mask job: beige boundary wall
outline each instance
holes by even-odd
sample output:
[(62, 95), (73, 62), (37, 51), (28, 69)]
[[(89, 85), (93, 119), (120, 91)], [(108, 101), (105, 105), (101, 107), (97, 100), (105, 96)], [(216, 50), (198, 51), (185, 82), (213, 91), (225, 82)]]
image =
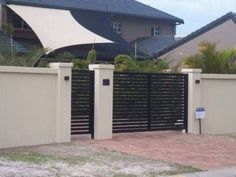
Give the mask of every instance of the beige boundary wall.
[(5, 148), (21, 146), (27, 146), (43, 144), (69, 142), (71, 139), (70, 131), (71, 109), (71, 72), (72, 64), (68, 63), (52, 63), (49, 68), (36, 68), (14, 67), (7, 67), (1, 66), (0, 69), (0, 148)]
[[(220, 74), (201, 74), (201, 70), (197, 69), (185, 69), (181, 72), (189, 74), (189, 103), (188, 126), (189, 133), (199, 134), (199, 121), (195, 119), (195, 112), (196, 108), (200, 107), (204, 107), (206, 111), (206, 119), (202, 120), (202, 134), (227, 134), (236, 133), (236, 75)], [(200, 81), (200, 84), (196, 83), (196, 79)]]

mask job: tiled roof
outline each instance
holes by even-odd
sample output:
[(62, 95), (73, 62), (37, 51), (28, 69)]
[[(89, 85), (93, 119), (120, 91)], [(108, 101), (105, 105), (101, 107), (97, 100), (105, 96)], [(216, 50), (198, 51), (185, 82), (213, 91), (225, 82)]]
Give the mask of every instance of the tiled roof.
[(11, 4), (26, 5), (30, 6), (45, 7), (51, 8), (68, 9), (74, 9), (89, 10), (109, 13), (112, 14), (116, 14), (132, 16), (136, 16), (157, 19), (164, 20), (168, 20), (174, 22), (183, 23), (185, 22), (181, 19), (149, 6), (136, 1), (137, 0), (5, 0), (6, 3)]
[(211, 30), (219, 25), (220, 25), (229, 20), (233, 20), (235, 24), (236, 22), (236, 13), (230, 12), (225, 15), (212, 22), (196, 31), (183, 38), (179, 40), (173, 44), (167, 47), (162, 50), (156, 52), (155, 58), (157, 58), (162, 55), (167, 53), (184, 44), (201, 35)]

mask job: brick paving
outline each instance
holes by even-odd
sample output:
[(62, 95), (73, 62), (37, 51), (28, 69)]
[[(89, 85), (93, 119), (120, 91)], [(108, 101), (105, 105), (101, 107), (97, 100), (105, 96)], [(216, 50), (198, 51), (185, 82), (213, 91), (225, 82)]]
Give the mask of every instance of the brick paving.
[(231, 138), (211, 136), (200, 135), (183, 134), (179, 132), (147, 132), (143, 133), (136, 133), (118, 134), (114, 134), (114, 138), (111, 140), (93, 140), (79, 137), (75, 137), (73, 140), (78, 143), (92, 146), (96, 148), (107, 148), (107, 149), (119, 151), (133, 155), (136, 155), (153, 159), (195, 167), (204, 170), (216, 169), (230, 167), (236, 167), (236, 139)]

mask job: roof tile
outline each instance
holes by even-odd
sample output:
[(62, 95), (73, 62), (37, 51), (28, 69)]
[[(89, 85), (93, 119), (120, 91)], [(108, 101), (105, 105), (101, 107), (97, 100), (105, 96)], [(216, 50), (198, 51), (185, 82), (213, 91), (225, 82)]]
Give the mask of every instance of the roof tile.
[(24, 5), (35, 6), (52, 8), (73, 9), (91, 10), (96, 11), (105, 12), (114, 14), (118, 14), (136, 16), (151, 18), (158, 19), (167, 20), (175, 22), (183, 23), (184, 21), (181, 19), (149, 6), (136, 1), (137, 0), (5, 0), (6, 3), (13, 4)]

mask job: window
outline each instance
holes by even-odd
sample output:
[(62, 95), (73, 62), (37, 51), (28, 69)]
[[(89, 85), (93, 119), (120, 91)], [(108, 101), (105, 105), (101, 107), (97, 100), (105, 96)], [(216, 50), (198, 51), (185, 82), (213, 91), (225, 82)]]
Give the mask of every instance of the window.
[(21, 18), (17, 15), (15, 14), (13, 14), (13, 27), (17, 29), (30, 29), (30, 28), (26, 22)]
[(117, 22), (113, 22), (112, 26), (113, 26), (114, 31), (119, 34), (123, 33), (122, 32), (122, 27), (121, 23)]
[(160, 36), (161, 32), (161, 31), (160, 27), (156, 26), (157, 27), (152, 27), (151, 32), (151, 36), (155, 37)]

